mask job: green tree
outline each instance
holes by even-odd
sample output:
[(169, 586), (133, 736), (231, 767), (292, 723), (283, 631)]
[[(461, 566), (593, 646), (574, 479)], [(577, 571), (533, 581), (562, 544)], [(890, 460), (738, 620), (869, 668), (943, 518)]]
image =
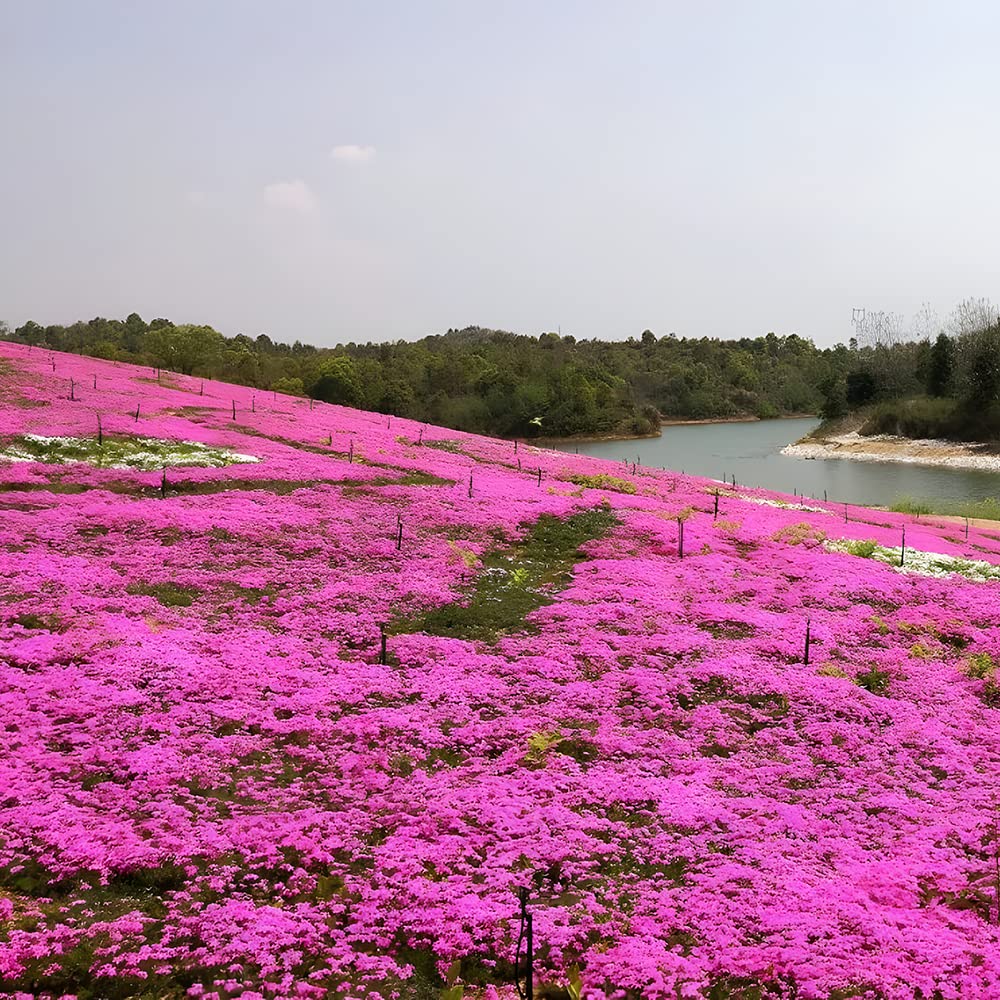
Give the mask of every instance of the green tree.
[(954, 350), (954, 345), (950, 337), (942, 331), (937, 337), (931, 350), (927, 374), (926, 388), (928, 395), (940, 397), (946, 396), (950, 393), (955, 363)]
[(312, 397), (330, 403), (351, 406), (357, 405), (363, 394), (359, 378), (351, 358), (345, 355), (338, 355), (321, 362), (316, 371), (316, 378), (309, 390)]

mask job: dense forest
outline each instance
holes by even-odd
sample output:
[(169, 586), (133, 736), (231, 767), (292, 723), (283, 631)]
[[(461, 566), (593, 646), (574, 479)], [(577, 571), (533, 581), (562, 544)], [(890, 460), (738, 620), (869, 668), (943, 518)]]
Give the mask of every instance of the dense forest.
[(578, 435), (636, 435), (657, 433), (661, 420), (775, 416), (819, 412), (832, 419), (862, 408), (867, 432), (928, 430), (939, 436), (984, 437), (1000, 424), (995, 400), (1000, 386), (1000, 330), (992, 311), (980, 301), (936, 337), (901, 337), (891, 323), (869, 324), (863, 338), (822, 350), (796, 334), (730, 340), (657, 337), (651, 330), (624, 341), (579, 340), (549, 332), (534, 337), (474, 326), (411, 342), (344, 344), (329, 348), (274, 342), (267, 335), (226, 337), (208, 326), (144, 320), (135, 312), (123, 320), (97, 318), (64, 326), (27, 322), (13, 331), (0, 323), (0, 337), (41, 347), (130, 362), (404, 416), (469, 431), (507, 437), (558, 437)]
[(817, 411), (823, 402), (822, 386), (831, 378), (843, 378), (852, 361), (847, 346), (821, 350), (795, 334), (726, 341), (655, 336), (650, 330), (624, 342), (582, 341), (548, 332), (535, 337), (470, 326), (413, 342), (347, 344), (328, 349), (274, 342), (267, 335), (225, 337), (207, 325), (175, 324), (163, 318), (147, 322), (134, 313), (122, 320), (100, 318), (63, 325), (42, 326), (30, 321), (12, 331), (0, 326), (0, 336), (28, 344), (115, 360), (143, 363), (190, 375), (199, 375), (413, 418), (473, 432), (519, 437), (657, 433), (661, 418), (767, 417)]

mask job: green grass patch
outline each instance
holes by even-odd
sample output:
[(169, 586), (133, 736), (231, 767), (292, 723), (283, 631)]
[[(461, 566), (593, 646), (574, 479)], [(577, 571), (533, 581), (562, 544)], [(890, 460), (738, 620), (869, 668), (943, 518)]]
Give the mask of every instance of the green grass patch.
[(589, 488), (613, 491), (629, 494), (636, 494), (636, 486), (633, 482), (606, 474), (602, 473), (593, 475), (576, 474), (568, 477), (568, 481), (572, 482), (573, 484)]
[(553, 600), (550, 595), (566, 585), (575, 564), (584, 558), (579, 548), (587, 541), (602, 537), (620, 522), (605, 506), (573, 515), (563, 520), (552, 515), (542, 515), (531, 527), (526, 537), (508, 549), (493, 552), (483, 556), (481, 569), (465, 603), (456, 602), (435, 608), (416, 618), (399, 622), (389, 630), (396, 633), (423, 632), (434, 635), (492, 642), (502, 633), (524, 629), (527, 615)]
[(197, 588), (190, 586), (182, 586), (176, 583), (170, 581), (162, 583), (150, 584), (138, 583), (129, 585), (126, 592), (132, 595), (152, 596), (161, 604), (166, 607), (189, 607), (201, 593)]

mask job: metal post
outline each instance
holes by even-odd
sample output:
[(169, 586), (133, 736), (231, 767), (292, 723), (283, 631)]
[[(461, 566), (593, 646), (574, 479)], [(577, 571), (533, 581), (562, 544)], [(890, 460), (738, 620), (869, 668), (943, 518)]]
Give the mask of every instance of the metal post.
[(809, 651), (811, 635), (811, 620), (807, 618), (805, 639), (804, 660), (804, 664), (809, 665)]
[(542, 471), (540, 467), (538, 468), (537, 479), (538, 484), (540, 487), (542, 476)]
[(902, 528), (902, 536), (901, 549), (900, 564), (901, 568), (904, 565), (905, 559), (906, 542), (905, 533), (905, 524)]
[(677, 519), (678, 525), (678, 557), (683, 560), (684, 552), (684, 521), (680, 518)]
[(714, 512), (713, 516), (713, 520), (716, 520), (718, 516), (719, 502), (719, 491), (717, 488), (715, 492)]
[(236, 418), (236, 404), (234, 399), (232, 402), (232, 419), (235, 420)]

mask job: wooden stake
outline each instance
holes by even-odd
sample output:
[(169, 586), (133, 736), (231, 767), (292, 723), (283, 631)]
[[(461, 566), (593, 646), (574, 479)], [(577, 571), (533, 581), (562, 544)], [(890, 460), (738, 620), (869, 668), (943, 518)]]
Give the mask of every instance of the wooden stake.
[(542, 478), (542, 471), (540, 467), (538, 468), (537, 479), (538, 485), (540, 486)]
[(716, 520), (718, 516), (719, 502), (719, 491), (720, 490), (716, 489), (715, 494), (714, 511), (713, 520)]
[(98, 431), (98, 441), (99, 447), (103, 447), (103, 437), (102, 422), (100, 414), (97, 415)]
[(902, 538), (901, 547), (900, 566), (903, 567), (905, 560), (906, 543), (905, 530), (905, 524), (902, 528)]
[(236, 404), (234, 399), (232, 402), (232, 419), (235, 420), (236, 418)]
[(135, 414), (135, 422), (137, 422), (139, 418), (140, 412), (140, 405), (141, 404), (137, 403)]
[(684, 554), (684, 522), (682, 518), (678, 517), (677, 521), (678, 525), (678, 557), (683, 560)]
[(811, 620), (807, 618), (806, 627), (804, 655), (804, 664), (809, 665), (809, 653), (811, 634)]

